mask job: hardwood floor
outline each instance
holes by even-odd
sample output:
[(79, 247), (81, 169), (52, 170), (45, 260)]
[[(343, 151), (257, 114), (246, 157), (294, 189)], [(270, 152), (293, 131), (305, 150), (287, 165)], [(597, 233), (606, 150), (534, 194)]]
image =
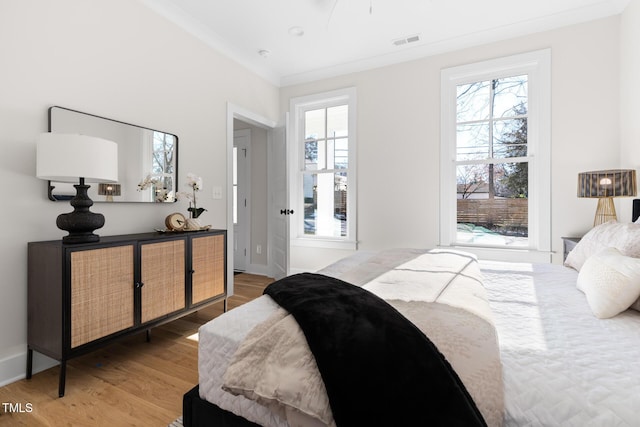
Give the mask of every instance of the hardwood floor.
[[(182, 414), (182, 395), (198, 383), (197, 360), (197, 330), (203, 324), (222, 313), (223, 306), (221, 302), (152, 330), (150, 342), (146, 342), (144, 334), (132, 336), (94, 352), (67, 362), (66, 397), (57, 398), (59, 368), (55, 367), (34, 375), (30, 380), (24, 379), (0, 388), (0, 426), (165, 426)], [(234, 295), (228, 299), (228, 308), (232, 309), (261, 295), (265, 287), (274, 280), (266, 277), (240, 273), (234, 277)]]

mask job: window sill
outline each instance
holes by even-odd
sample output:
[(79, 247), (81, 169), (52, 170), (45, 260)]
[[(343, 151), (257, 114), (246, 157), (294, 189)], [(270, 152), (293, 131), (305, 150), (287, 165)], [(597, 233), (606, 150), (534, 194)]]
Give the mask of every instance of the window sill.
[(309, 238), (299, 237), (297, 238), (291, 239), (291, 246), (306, 247), (325, 248), (332, 249), (357, 250), (357, 241), (351, 240), (346, 240), (326, 238)]
[(497, 261), (519, 262), (536, 263), (552, 263), (552, 251), (544, 251), (526, 248), (513, 248), (491, 247), (467, 246), (462, 245), (440, 246), (439, 244), (438, 248), (443, 249), (453, 249), (468, 252), (476, 255), (479, 259)]

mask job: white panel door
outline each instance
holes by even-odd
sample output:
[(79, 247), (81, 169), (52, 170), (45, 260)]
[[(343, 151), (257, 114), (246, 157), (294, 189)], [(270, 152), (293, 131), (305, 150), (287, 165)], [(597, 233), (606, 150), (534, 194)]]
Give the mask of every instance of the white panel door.
[(283, 123), (269, 132), (269, 149), (268, 153), (269, 175), (269, 213), (268, 217), (269, 227), (269, 247), (271, 275), (277, 280), (288, 275), (289, 261), (289, 220), (291, 212), (289, 208), (287, 162), (287, 139), (286, 132), (288, 117), (288, 113)]

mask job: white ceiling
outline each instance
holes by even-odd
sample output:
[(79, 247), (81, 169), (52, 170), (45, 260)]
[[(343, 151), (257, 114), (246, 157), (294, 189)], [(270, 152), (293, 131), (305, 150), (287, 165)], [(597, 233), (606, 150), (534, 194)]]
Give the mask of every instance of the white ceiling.
[[(311, 0), (140, 0), (145, 4), (240, 63), (277, 85), (284, 86), (381, 66), (453, 50), (596, 19), (620, 13), (630, 0)], [(393, 41), (415, 35), (419, 35), (419, 41), (396, 46)], [(301, 27), (305, 33), (301, 36), (289, 35), (291, 27)], [(259, 54), (260, 49), (270, 53), (265, 56)]]

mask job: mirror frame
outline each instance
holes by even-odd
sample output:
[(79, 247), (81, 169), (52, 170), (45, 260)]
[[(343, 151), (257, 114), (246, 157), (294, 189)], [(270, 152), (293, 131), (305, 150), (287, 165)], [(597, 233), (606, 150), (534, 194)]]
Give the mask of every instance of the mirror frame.
[[(48, 131), (52, 132), (54, 125), (52, 121), (52, 113), (54, 109), (59, 109), (74, 113), (123, 125), (162, 133), (173, 136), (175, 138), (173, 159), (174, 167), (173, 179), (174, 193), (177, 192), (178, 184), (178, 165), (179, 139), (177, 135), (172, 133), (162, 131), (113, 119), (60, 106), (55, 105), (48, 108)], [(72, 199), (75, 195), (54, 195), (55, 181), (47, 181), (47, 194), (50, 201), (67, 201)], [(93, 202), (108, 203), (157, 203), (161, 204), (168, 203), (173, 203), (177, 200), (174, 198), (173, 200), (160, 202), (156, 201), (128, 200), (118, 201), (119, 200), (110, 201), (93, 199)], [(142, 171), (140, 175), (140, 181), (146, 177), (147, 171)], [(92, 135), (94, 136), (101, 137), (100, 135)]]

